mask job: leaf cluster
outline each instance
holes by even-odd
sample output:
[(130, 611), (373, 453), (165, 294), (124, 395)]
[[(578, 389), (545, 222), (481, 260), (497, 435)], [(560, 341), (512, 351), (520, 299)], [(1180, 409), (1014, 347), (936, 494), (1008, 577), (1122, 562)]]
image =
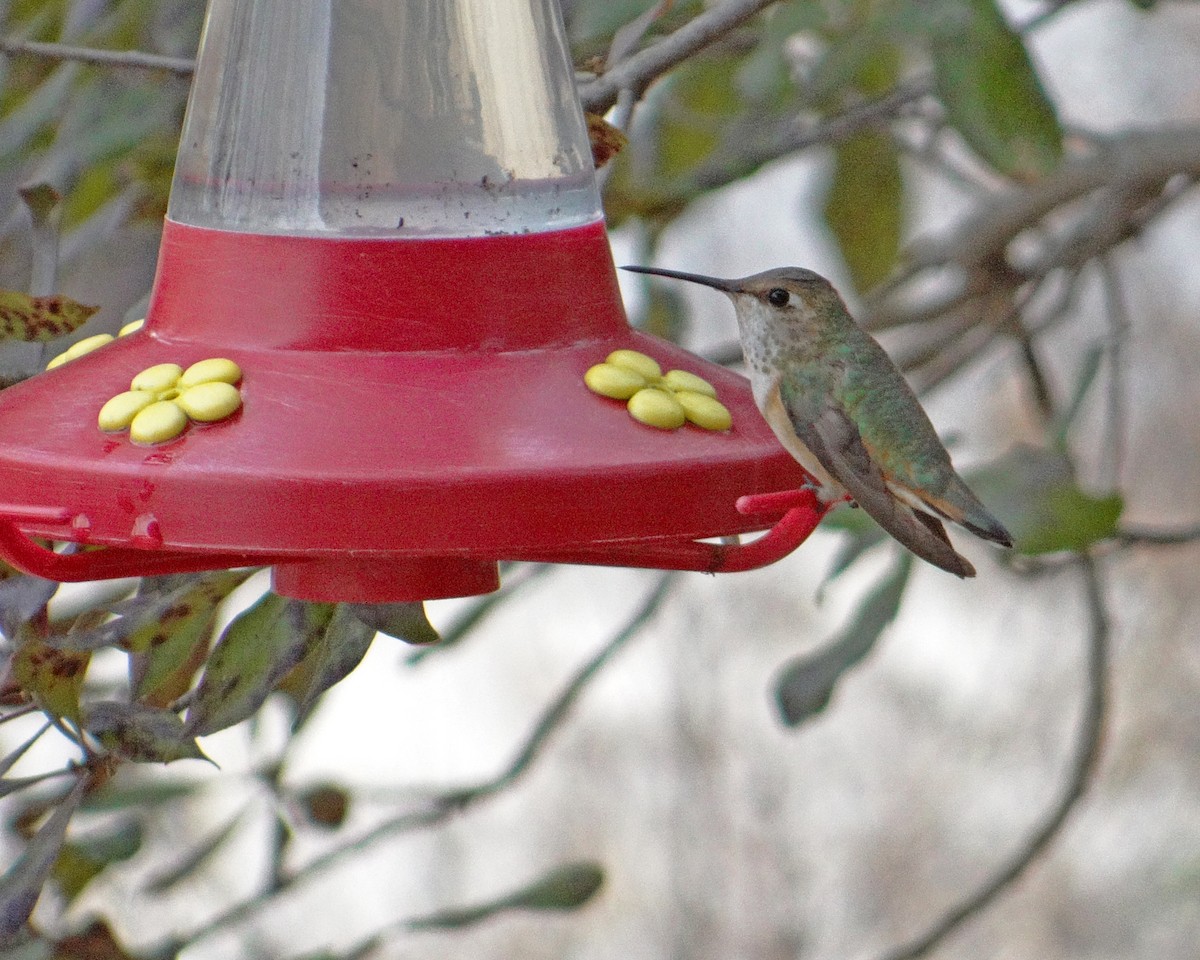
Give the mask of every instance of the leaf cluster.
[[(50, 721), (0, 762), (0, 789), (5, 795), (27, 791), (48, 778), (67, 777), (74, 783), (69, 793), (48, 798), (32, 792), (12, 813), (14, 826), (38, 823), (47, 809), (53, 812), (28, 838), (24, 856), (0, 878), (0, 944), (21, 937), (43, 882), (52, 878), (68, 903), (102, 870), (131, 856), (141, 844), (141, 821), (125, 818), (88, 840), (65, 842), (67, 826), (75, 810), (88, 804), (125, 765), (206, 759), (197, 740), (253, 717), (273, 693), (292, 703), (294, 732), (306, 722), (323, 693), (357, 667), (379, 629), (391, 629), (426, 642), (437, 637), (418, 603), (366, 608), (286, 599), (268, 591), (217, 629), (223, 603), (255, 571), (245, 570), (141, 579), (131, 596), (97, 603), (60, 621), (52, 618), (50, 604), (58, 585), (9, 570), (0, 585), (6, 703), (17, 708), (10, 717), (38, 709)], [(7, 776), (36, 740), (54, 728), (78, 755), (65, 768), (29, 777)], [(100, 652), (114, 653), (126, 659), (126, 681), (114, 688), (110, 680), (88, 683), (89, 667)], [(313, 823), (334, 824), (329, 799), (306, 801)], [(144, 805), (161, 801), (153, 792), (135, 791)], [(213, 850), (228, 840), (225, 833), (202, 848)], [(202, 859), (179, 872), (190, 876)]]
[(704, 193), (751, 175), (765, 164), (813, 145), (831, 149), (834, 159), (821, 210), (857, 286), (866, 291), (886, 278), (898, 263), (905, 219), (906, 173), (901, 162), (905, 148), (891, 125), (900, 117), (922, 116), (933, 129), (950, 131), (978, 162), (1000, 176), (1028, 182), (1045, 176), (1060, 164), (1064, 134), (1024, 38), (1010, 25), (995, 0), (831, 0), (823, 3), (780, 3), (735, 35), (724, 38), (680, 66), (653, 91), (633, 130), (635, 143), (619, 163), (606, 191), (606, 207), (611, 222), (633, 216), (661, 227)]

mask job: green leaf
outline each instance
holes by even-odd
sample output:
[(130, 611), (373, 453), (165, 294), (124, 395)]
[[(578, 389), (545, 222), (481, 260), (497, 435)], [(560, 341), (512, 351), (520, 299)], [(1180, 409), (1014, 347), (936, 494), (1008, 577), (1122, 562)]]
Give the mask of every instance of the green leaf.
[(896, 617), (912, 567), (912, 555), (906, 551), (900, 553), (889, 574), (863, 598), (852, 620), (834, 640), (821, 649), (794, 659), (785, 665), (775, 685), (775, 696), (783, 723), (790, 727), (797, 726), (826, 707), (840, 678), (871, 651), (884, 630)]
[(603, 872), (600, 866), (591, 862), (577, 862), (563, 865), (555, 869), (523, 891), (511, 895), (508, 899), (508, 907), (541, 910), (571, 910), (584, 906), (603, 886)]
[(61, 851), (70, 821), (81, 801), (89, 780), (81, 775), (70, 793), (59, 802), (40, 829), (25, 845), (20, 855), (0, 880), (0, 949), (11, 944), (22, 932)]
[(143, 836), (142, 828), (136, 820), (128, 819), (119, 822), (105, 830), (66, 843), (53, 867), (52, 876), (58, 888), (68, 903), (74, 900), (90, 882), (111, 864), (129, 859), (140, 849)]
[(202, 787), (204, 781), (180, 780), (169, 780), (157, 775), (138, 780), (135, 772), (126, 767), (120, 777), (106, 781), (102, 787), (88, 794), (84, 806), (86, 811), (110, 813), (116, 811), (134, 810), (143, 813), (153, 807), (169, 805), (194, 796)]
[(61, 113), (62, 107), (68, 98), (81, 67), (79, 63), (69, 62), (59, 66), (17, 106), (0, 120), (0, 160), (28, 151), (35, 136)]
[(0, 340), (15, 340), (33, 342), (51, 341), (74, 331), (100, 308), (81, 304), (63, 295), (34, 296), (14, 290), (0, 290)]
[(1081, 551), (1116, 535), (1118, 522), (1123, 510), (1123, 498), (1118, 494), (1097, 497), (1086, 493), (1076, 484), (1070, 460), (1060, 451), (1019, 445), (1002, 458), (968, 475), (968, 482), (980, 497), (1003, 521), (1014, 537), (1014, 547), (1020, 554), (1033, 555), (1063, 551)]
[(126, 759), (137, 762), (169, 762), (181, 759), (207, 759), (176, 713), (162, 708), (114, 701), (103, 701), (89, 704), (84, 717), (84, 726), (105, 748)]
[(13, 655), (10, 668), (13, 678), (21, 688), (30, 694), (41, 709), (56, 717), (78, 720), (80, 707), (80, 695), (91, 656), (89, 652), (76, 652), (59, 650), (30, 635), (17, 648)]
[(663, 104), (660, 122), (659, 149), (659, 174), (667, 178), (679, 177), (689, 172), (711, 153), (719, 144), (731, 118), (744, 107), (736, 90), (729, 82), (729, 76), (738, 67), (740, 59), (728, 55), (710, 56), (684, 62), (672, 77), (669, 97)]
[[(131, 683), (134, 699), (147, 705), (165, 707), (188, 691), (206, 658), (219, 606), (232, 591), (246, 579), (245, 573), (225, 573), (202, 577), (190, 585), (170, 593), (168, 601), (154, 604), (153, 611), (140, 615), (145, 622), (128, 636), (127, 647), (135, 651), (130, 658)], [(133, 614), (126, 613), (126, 619), (133, 619)]]
[(0, 633), (10, 641), (16, 641), (21, 633), (21, 627), (37, 615), (44, 614), (48, 603), (61, 585), (55, 582), (26, 574), (13, 574), (0, 580)]
[(372, 630), (414, 645), (425, 645), (439, 642), (440, 636), (428, 621), (422, 602), (363, 604), (344, 604), (346, 611)]
[(874, 96), (884, 94), (894, 86), (899, 76), (902, 57), (901, 46), (913, 32), (912, 15), (904, 0), (871, 0), (871, 13), (831, 23), (821, 33), (826, 41), (821, 56), (808, 70), (804, 89), (810, 100), (825, 105), (833, 114), (846, 107), (846, 92), (854, 91), (856, 95)]
[(54, 213), (58, 208), (62, 198), (58, 191), (51, 184), (44, 182), (37, 182), (21, 187), (18, 191), (28, 210), (35, 227), (44, 226), (51, 222)]
[(939, 0), (926, 7), (937, 91), (946, 109), (948, 121), (980, 157), (1002, 173), (1025, 181), (1049, 174), (1061, 160), (1063, 136), (1054, 107), (1045, 92), (1021, 37), (1008, 26), (995, 0)]
[(361, 611), (362, 607), (385, 607), (413, 606), (421, 609), (421, 620), (425, 619), (421, 603), (408, 605), (396, 604), (373, 605), (339, 604), (324, 631), (310, 647), (304, 657), (277, 685), (277, 689), (291, 695), (297, 704), (297, 715), (292, 725), (297, 730), (307, 719), (322, 694), (344, 678), (358, 666), (373, 641), (377, 628), (363, 621)]
[(238, 723), (255, 713), (278, 683), (322, 636), (335, 612), (335, 604), (303, 602), (268, 593), (228, 624), (209, 659), (186, 717), (187, 729), (195, 735), (207, 735)]
[(498, 899), (477, 906), (445, 910), (425, 917), (410, 920), (407, 925), (412, 929), (454, 929), (469, 926), (492, 917), (502, 912), (515, 909), (546, 910), (571, 910), (583, 906), (597, 893), (603, 884), (603, 871), (596, 863), (580, 862), (560, 866), (528, 886)]
[(888, 277), (895, 266), (900, 248), (903, 214), (903, 184), (898, 154), (890, 137), (876, 131), (866, 131), (844, 141), (836, 147), (834, 172), (824, 204), (824, 217), (833, 232), (858, 291), (868, 291)]
[(744, 58), (733, 75), (734, 83), (745, 100), (758, 103), (781, 102), (786, 99), (794, 100), (794, 83), (795, 57), (791, 47), (793, 39), (799, 34), (815, 32), (828, 25), (829, 11), (826, 5), (815, 3), (781, 3), (769, 8), (759, 22), (760, 35), (757, 43)]
[(106, 647), (118, 647), (136, 654), (156, 650), (168, 642), (177, 630), (189, 630), (194, 620), (209, 613), (235, 587), (251, 575), (246, 571), (223, 571), (213, 574), (142, 578), (136, 596), (111, 605), (107, 609), (113, 616), (97, 626), (52, 636), (48, 641), (59, 650), (90, 651)]

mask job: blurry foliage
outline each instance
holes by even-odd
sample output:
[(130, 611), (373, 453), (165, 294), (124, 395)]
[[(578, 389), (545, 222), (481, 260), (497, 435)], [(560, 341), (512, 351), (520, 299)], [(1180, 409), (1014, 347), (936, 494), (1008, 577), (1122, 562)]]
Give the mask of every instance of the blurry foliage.
[[(18, 271), (29, 260), (23, 233), (27, 222), (15, 202), (17, 188), (26, 183), (48, 183), (63, 196), (64, 245), (82, 249), (100, 242), (131, 220), (159, 221), (164, 214), (188, 84), (179, 77), (15, 55), (0, 60), (0, 198), (10, 198), (0, 218), (0, 261), (10, 265), (0, 271), (0, 284), (20, 288), (28, 279)], [(204, 10), (203, 0), (122, 0), (118, 2), (84, 3), (73, 0), (34, 0), (6, 4), (1, 34), (6, 37), (116, 50), (136, 49), (181, 56), (193, 55)]]
[[(439, 637), (419, 604), (362, 605), (305, 603), (264, 592), (218, 630), (225, 606), (254, 570), (144, 579), (122, 596), (99, 595), (91, 607), (51, 618), (54, 584), (0, 569), (0, 701), (15, 724), (30, 716), (0, 767), (9, 845), (22, 851), (0, 877), (0, 948), (24, 940), (47, 956), (128, 957), (106, 921), (67, 935), (60, 913), (111, 868), (145, 851), (155, 815), (183, 815), (205, 788), (203, 779), (174, 782), (145, 773), (143, 765), (205, 758), (197, 739), (255, 718), (272, 696), (288, 705), (295, 732), (312, 714), (324, 693), (358, 665), (378, 631), (417, 646), (407, 666), (459, 643), (502, 602), (550, 568), (526, 566), (507, 571), (502, 592), (471, 601)], [(859, 291), (877, 288), (904, 268), (905, 213), (920, 145), (946, 143), (990, 178), (1020, 189), (1052, 177), (1063, 162), (1063, 133), (1022, 33), (1007, 22), (995, 0), (797, 0), (777, 4), (689, 57), (647, 91), (623, 150), (611, 160), (605, 195), (609, 221), (642, 223), (652, 248), (662, 229), (700, 197), (810, 148), (829, 161), (821, 213)], [(0, 318), (6, 337), (29, 340), (67, 335), (94, 310), (53, 294), (25, 295), (39, 242), (29, 223), (62, 232), (63, 250), (92, 251), (125, 225), (162, 218), (187, 85), (176, 77), (44, 57), (0, 56), (0, 213)], [(1019, 448), (977, 472), (971, 481), (1015, 534), (1020, 556), (1083, 553), (1118, 536), (1123, 502), (1118, 490), (1087, 491), (1072, 463), (1067, 435), (1104, 358), (1096, 351), (1058, 419), (1048, 416), (1046, 448)], [(202, 0), (15, 0), (2, 7), (4, 37), (191, 56), (200, 30)], [(830, 643), (783, 666), (775, 690), (782, 721), (794, 727), (823, 710), (844, 674), (867, 656), (898, 614), (914, 563), (908, 554), (894, 553), (890, 565)], [(576, 0), (564, 3), (578, 66), (596, 72), (669, 36), (707, 9), (699, 0)], [(254, 914), (313, 864), (287, 875), (281, 866), (293, 836), (310, 829), (344, 839), (324, 864), (363, 845), (344, 836), (356, 796), (349, 784), (285, 785), (285, 756), (254, 774), (276, 815), (272, 881), (224, 920)], [(604, 878), (594, 863), (571, 863), (490, 902), (409, 920), (405, 928), (460, 927), (512, 909), (573, 909), (589, 901)], [(667, 591), (661, 590), (552, 707), (511, 769), (494, 782), (439, 798), (424, 815), (397, 814), (388, 830), (427, 826), (512, 782), (614, 649), (645, 622)], [(237, 811), (145, 882), (144, 894), (162, 893), (226, 857), (245, 814)], [(823, 523), (843, 537), (829, 577), (839, 576), (865, 555), (893, 547), (863, 511), (841, 510)], [(687, 328), (682, 302), (672, 289), (653, 287), (640, 326), (675, 339)], [(64, 768), (21, 776), (11, 774), (30, 744), (53, 731), (74, 758)], [(1020, 327), (1012, 266), (989, 261), (1008, 311), (996, 329)], [(27, 923), (45, 884), (56, 890), (59, 910), (45, 930)], [(91, 669), (103, 656), (124, 658), (121, 679)], [(623, 136), (602, 127), (607, 157)]]
[[(815, 123), (835, 118), (850, 107), (891, 95), (915, 77), (931, 75), (948, 125), (998, 174), (1032, 180), (1053, 170), (1062, 155), (1062, 131), (1022, 39), (1007, 23), (994, 0), (859, 0), (843, 3), (785, 3), (771, 9), (757, 21), (690, 59), (662, 82), (639, 117), (637, 148), (619, 157), (605, 196), (610, 223), (633, 216), (661, 228), (707, 191), (752, 174), (762, 164), (785, 154), (788, 137), (800, 117)], [(889, 276), (899, 252), (904, 198), (903, 169), (885, 121), (864, 130), (826, 137), (835, 152), (834, 172), (823, 212), (859, 289), (867, 290)]]

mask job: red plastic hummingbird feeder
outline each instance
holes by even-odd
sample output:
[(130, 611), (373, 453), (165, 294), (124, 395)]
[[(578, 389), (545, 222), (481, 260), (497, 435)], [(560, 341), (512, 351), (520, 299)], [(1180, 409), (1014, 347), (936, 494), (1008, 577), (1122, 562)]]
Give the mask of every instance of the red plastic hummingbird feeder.
[[(380, 0), (212, 0), (184, 128), (151, 304), (144, 329), (3, 392), (0, 398), (0, 555), (27, 572), (62, 581), (270, 564), (278, 592), (301, 598), (379, 602), (483, 593), (498, 586), (497, 561), (515, 559), (720, 571), (758, 567), (790, 552), (812, 531), (823, 511), (756, 410), (745, 379), (629, 327), (622, 309), (558, 9), (553, 0), (450, 0), (412, 5)], [(97, 411), (146, 367), (228, 358), (241, 369), (239, 411), (150, 447), (98, 428)], [(710, 381), (733, 416), (730, 430), (660, 429), (634, 421), (620, 403), (589, 391), (583, 374), (616, 349), (633, 349)], [(700, 541), (772, 526), (770, 533), (742, 547)], [(45, 548), (33, 537), (101, 546), (67, 555)]]

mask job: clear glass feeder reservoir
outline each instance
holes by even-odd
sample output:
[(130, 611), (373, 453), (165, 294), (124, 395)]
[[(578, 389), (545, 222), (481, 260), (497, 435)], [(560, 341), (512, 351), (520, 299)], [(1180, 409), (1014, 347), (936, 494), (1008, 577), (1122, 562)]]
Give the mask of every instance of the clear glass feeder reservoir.
[(218, 229), (349, 236), (459, 237), (562, 229), (594, 222), (600, 215), (587, 133), (577, 100), (555, 0), (448, 0), (416, 3), (387, 0), (292, 2), (213, 2), (204, 35), (204, 70), (198, 73), (180, 147), (169, 213), (172, 220)]
[[(0, 398), (0, 554), (23, 569), (57, 579), (89, 579), (241, 565), (272, 564), (278, 592), (309, 599), (379, 602), (481, 593), (497, 587), (497, 563), (506, 558), (732, 571), (771, 561), (799, 544), (821, 516), (810, 495), (756, 496), (800, 487), (806, 477), (762, 422), (744, 378), (629, 327), (621, 304), (558, 8), (553, 0), (211, 0), (199, 54), (147, 320), (142, 330), (5, 391)], [(153, 445), (98, 425), (97, 412), (147, 367), (231, 359), (240, 371), (237, 412), (219, 419), (191, 418), (181, 432)], [(622, 402), (588, 390), (583, 375), (617, 349), (631, 349), (710, 382), (733, 417), (730, 429), (659, 429), (633, 420)], [(697, 541), (765, 528), (778, 519), (770, 534), (745, 549)], [(52, 553), (30, 537), (105, 546), (71, 556)]]

